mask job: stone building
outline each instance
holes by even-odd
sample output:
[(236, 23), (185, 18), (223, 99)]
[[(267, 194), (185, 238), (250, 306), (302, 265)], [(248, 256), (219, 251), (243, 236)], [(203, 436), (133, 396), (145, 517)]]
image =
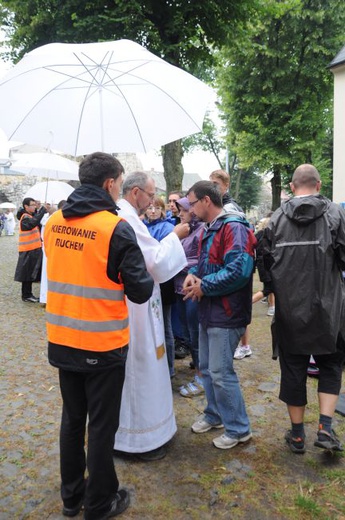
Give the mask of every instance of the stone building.
[[(11, 170), (10, 163), (3, 162), (2, 167), (0, 164), (0, 203), (7, 201), (14, 203), (17, 208), (20, 207), (24, 196), (28, 189), (36, 183), (42, 180), (42, 176), (26, 176)], [(126, 174), (143, 169), (142, 163), (136, 155), (131, 153), (115, 154), (124, 167)], [(155, 181), (157, 194), (165, 195), (166, 188), (166, 184), (163, 172), (156, 172), (152, 170), (148, 172), (152, 176)], [(201, 179), (198, 174), (189, 173), (184, 175), (182, 189), (185, 193), (193, 184)], [(66, 181), (74, 187), (78, 185), (78, 181)], [(25, 149), (24, 152), (37, 151), (37, 149)]]
[(337, 203), (345, 203), (345, 45), (332, 61), (329, 67), (334, 75), (334, 131), (333, 170), (333, 201)]

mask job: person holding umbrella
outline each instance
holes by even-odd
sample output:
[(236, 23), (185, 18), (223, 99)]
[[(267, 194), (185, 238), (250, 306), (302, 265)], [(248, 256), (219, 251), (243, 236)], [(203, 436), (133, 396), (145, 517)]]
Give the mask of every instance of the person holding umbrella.
[(36, 303), (40, 300), (32, 294), (32, 282), (40, 282), (42, 261), (42, 244), (40, 234), (40, 223), (44, 215), (47, 211), (44, 205), (36, 212), (37, 208), (35, 200), (27, 196), (23, 201), (23, 208), (20, 208), (17, 214), (18, 221), (20, 219), (19, 230), (19, 246), (18, 244), (19, 255), (14, 280), (22, 283), (21, 295), (23, 302)]

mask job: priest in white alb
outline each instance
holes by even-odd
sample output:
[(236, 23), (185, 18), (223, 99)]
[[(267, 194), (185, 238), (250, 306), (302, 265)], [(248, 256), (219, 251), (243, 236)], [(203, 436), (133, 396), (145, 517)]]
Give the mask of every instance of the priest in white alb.
[(148, 302), (140, 305), (127, 300), (129, 315), (130, 338), (125, 380), (122, 396), (120, 416), (120, 425), (116, 434), (114, 448), (118, 451), (135, 454), (141, 459), (146, 461), (157, 460), (164, 457), (166, 453), (166, 444), (174, 435), (177, 428), (174, 414), (172, 390), (164, 338), (164, 326), (159, 284), (164, 282), (176, 275), (187, 263), (184, 251), (180, 240), (188, 235), (189, 228), (188, 224), (180, 224), (160, 242), (153, 238), (139, 217), (144, 214), (155, 196), (155, 183), (146, 173), (137, 172), (127, 175), (123, 185), (123, 197), (117, 204), (120, 209), (117, 213), (133, 227), (145, 260), (147, 269), (155, 281), (155, 285), (152, 296)]

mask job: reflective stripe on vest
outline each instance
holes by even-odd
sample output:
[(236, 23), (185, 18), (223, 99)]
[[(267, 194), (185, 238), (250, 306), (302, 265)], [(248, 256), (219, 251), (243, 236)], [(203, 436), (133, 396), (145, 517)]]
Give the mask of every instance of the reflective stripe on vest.
[(28, 213), (24, 213), (20, 219), (19, 234), (19, 241), (18, 248), (19, 252), (23, 252), (38, 249), (42, 247), (42, 245), (39, 228), (37, 226), (31, 230), (26, 231), (22, 231), (21, 226), (22, 219), (25, 217), (33, 218)]
[(44, 237), (45, 250), (47, 255), (48, 289), (46, 310), (48, 339), (50, 342), (84, 350), (97, 351), (108, 351), (127, 345), (129, 341), (128, 312), (125, 300), (123, 284), (114, 282), (107, 277), (107, 267), (110, 241), (115, 228), (121, 218), (104, 210), (81, 218), (64, 219), (60, 210), (51, 216), (47, 222)]
[(65, 327), (71, 328), (76, 330), (92, 332), (107, 332), (117, 330), (121, 330), (128, 326), (128, 318), (122, 321), (116, 320), (104, 322), (88, 321), (70, 318), (63, 316), (58, 316), (47, 312), (47, 319), (48, 323)]

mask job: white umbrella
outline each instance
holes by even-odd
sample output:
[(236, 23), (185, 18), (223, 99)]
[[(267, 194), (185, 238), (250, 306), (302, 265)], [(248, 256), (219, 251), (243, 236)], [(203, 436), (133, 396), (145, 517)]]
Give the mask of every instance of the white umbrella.
[(0, 127), (0, 167), (3, 166), (9, 166), (11, 162), (9, 156), (9, 146), (8, 142), (7, 137), (3, 130)]
[(16, 205), (12, 203), (8, 202), (2, 202), (4, 203), (0, 203), (0, 209), (12, 209), (16, 208)]
[(127, 40), (109, 42), (74, 44), (53, 43), (38, 48), (30, 52), (0, 80), (0, 121), (9, 138), (55, 149), (74, 156), (87, 154), (98, 150), (111, 153), (118, 152), (144, 152), (202, 130), (203, 119), (209, 102), (214, 94), (213, 90), (193, 76), (157, 57), (138, 44)]
[(58, 204), (62, 200), (67, 199), (70, 194), (74, 191), (73, 187), (66, 183), (61, 181), (48, 181), (46, 182), (41, 182), (34, 185), (26, 192), (23, 198), (30, 197), (43, 203)]
[(49, 179), (60, 180), (79, 180), (78, 171), (79, 166), (77, 162), (52, 153), (31, 153), (29, 154), (18, 154), (13, 157), (13, 161), (11, 166), (11, 170), (30, 176), (44, 177)]

